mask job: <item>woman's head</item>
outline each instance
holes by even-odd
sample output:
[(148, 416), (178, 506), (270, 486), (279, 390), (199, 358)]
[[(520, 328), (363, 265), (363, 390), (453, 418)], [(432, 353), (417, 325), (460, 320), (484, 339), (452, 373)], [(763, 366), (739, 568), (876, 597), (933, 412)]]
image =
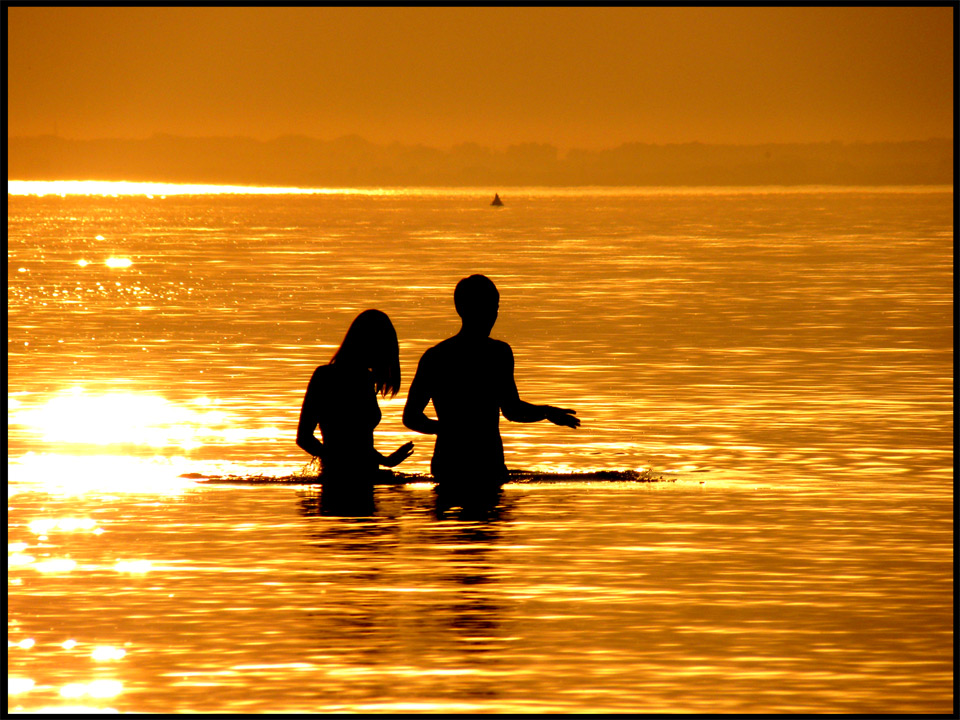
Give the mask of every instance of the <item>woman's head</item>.
[(348, 363), (372, 370), (377, 391), (386, 398), (388, 391), (392, 397), (399, 389), (401, 380), (399, 361), (399, 348), (397, 334), (388, 316), (380, 310), (370, 309), (359, 314), (349, 328), (339, 348), (330, 363)]

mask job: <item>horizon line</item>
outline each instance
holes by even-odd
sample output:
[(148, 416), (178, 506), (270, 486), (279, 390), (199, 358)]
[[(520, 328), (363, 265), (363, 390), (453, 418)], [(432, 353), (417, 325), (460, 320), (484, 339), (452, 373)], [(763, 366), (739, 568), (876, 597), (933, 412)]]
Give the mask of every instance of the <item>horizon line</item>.
[(164, 138), (191, 140), (241, 140), (264, 144), (293, 139), (327, 143), (349, 140), (358, 140), (370, 145), (385, 147), (397, 146), (420, 147), (448, 150), (466, 146), (474, 146), (495, 150), (526, 146), (550, 147), (562, 152), (578, 151), (600, 152), (635, 145), (658, 147), (696, 146), (745, 148), (752, 147), (838, 145), (845, 146), (868, 145), (891, 145), (938, 142), (955, 142), (955, 137), (936, 136), (923, 138), (892, 140), (839, 140), (740, 142), (714, 142), (698, 140), (691, 140), (668, 142), (653, 142), (641, 140), (624, 141), (618, 144), (600, 147), (564, 146), (547, 141), (519, 140), (501, 145), (488, 145), (481, 141), (465, 140), (447, 145), (429, 145), (423, 142), (398, 140), (384, 141), (371, 140), (357, 133), (346, 133), (328, 138), (319, 137), (300, 133), (285, 133), (265, 140), (247, 135), (226, 134), (218, 135), (187, 135), (158, 131), (146, 136), (128, 137), (108, 136), (89, 138), (68, 137), (53, 133), (42, 133), (31, 135), (7, 135), (8, 142), (15, 140), (53, 139), (71, 142), (143, 141)]
[(753, 193), (776, 194), (831, 192), (913, 192), (917, 193), (953, 192), (953, 185), (944, 184), (854, 185), (827, 184), (767, 185), (596, 185), (570, 186), (506, 185), (491, 189), (487, 186), (409, 186), (320, 187), (270, 186), (223, 184), (86, 180), (7, 180), (7, 196), (91, 196), (112, 197), (142, 195), (150, 199), (167, 196), (228, 194), (241, 195), (351, 195), (368, 196), (431, 195), (442, 194), (459, 196), (511, 192), (520, 197), (535, 195), (576, 195), (600, 192), (604, 194), (744, 194)]

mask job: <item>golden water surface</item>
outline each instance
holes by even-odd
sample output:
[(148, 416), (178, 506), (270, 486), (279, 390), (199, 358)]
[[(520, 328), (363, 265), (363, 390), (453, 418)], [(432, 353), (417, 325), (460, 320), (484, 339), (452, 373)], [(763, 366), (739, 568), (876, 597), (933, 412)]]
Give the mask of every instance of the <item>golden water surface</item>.
[[(953, 459), (952, 188), (553, 190), (501, 190), (504, 208), (492, 209), (483, 190), (279, 194), (12, 195), (8, 197), (9, 701), (10, 710), (464, 712), (949, 712), (953, 702)], [(537, 483), (508, 485), (496, 513), (482, 519), (437, 513), (430, 484), (378, 488), (373, 516), (325, 515), (318, 488), (212, 486), (177, 477), (186, 472), (290, 474), (307, 459), (293, 443), (302, 394), (313, 367), (328, 360), (355, 314), (370, 306), (387, 311), (399, 331), (404, 382), (397, 399), (385, 402), (376, 441), (382, 451), (412, 439), (418, 446), (401, 470), (427, 472), (432, 444), (399, 423), (407, 386), (422, 351), (458, 329), (451, 296), (456, 280), (475, 271), (488, 274), (501, 290), (501, 313), (493, 335), (512, 343), (522, 398), (577, 409), (581, 429), (501, 423), (510, 467), (547, 470), (650, 469), (663, 483)]]

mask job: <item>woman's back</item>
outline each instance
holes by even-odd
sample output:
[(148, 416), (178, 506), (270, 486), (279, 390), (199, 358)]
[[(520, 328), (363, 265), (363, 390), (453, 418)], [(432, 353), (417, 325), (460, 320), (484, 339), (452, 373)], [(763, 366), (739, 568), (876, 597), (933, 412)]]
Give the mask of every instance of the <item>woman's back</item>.
[[(313, 373), (304, 397), (297, 433), (297, 445), (306, 452), (321, 460), (324, 484), (342, 480), (346, 484), (372, 482), (380, 465), (395, 467), (413, 452), (413, 442), (406, 443), (388, 456), (381, 455), (374, 447), (373, 432), (381, 418), (376, 393), (395, 395), (400, 385), (399, 347), (395, 329), (387, 316), (382, 311), (371, 309), (363, 312), (355, 318), (337, 352), (329, 364), (318, 367)], [(313, 434), (319, 425), (323, 442)]]
[(349, 473), (353, 475), (377, 470), (378, 462), (373, 443), (373, 433), (381, 418), (374, 385), (369, 371), (342, 367), (337, 364), (328, 364), (317, 368), (310, 382), (314, 393), (316, 425), (320, 428), (324, 450), (322, 461), (324, 475)]

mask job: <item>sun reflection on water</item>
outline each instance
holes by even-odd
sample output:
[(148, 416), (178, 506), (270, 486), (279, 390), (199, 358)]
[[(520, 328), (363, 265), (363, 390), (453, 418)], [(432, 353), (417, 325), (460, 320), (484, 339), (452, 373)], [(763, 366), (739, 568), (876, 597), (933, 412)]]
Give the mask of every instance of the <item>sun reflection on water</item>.
[[(197, 466), (183, 457), (161, 457), (143, 458), (115, 455), (79, 455), (30, 452), (19, 458), (8, 460), (8, 474), (13, 483), (8, 489), (8, 497), (40, 487), (45, 491), (68, 495), (82, 495), (91, 491), (122, 493), (131, 492), (161, 493), (168, 496), (179, 494), (194, 483), (177, 477), (189, 468), (193, 470)], [(59, 529), (59, 521), (41, 520), (41, 524), (52, 530)], [(103, 531), (97, 526), (89, 532), (96, 535)]]
[(152, 568), (152, 564), (150, 561), (142, 560), (118, 560), (114, 566), (114, 569), (118, 572), (124, 573), (141, 574), (149, 572)]
[(111, 698), (115, 697), (123, 692), (123, 683), (119, 681), (110, 679), (101, 679), (99, 680), (94, 680), (88, 683), (71, 683), (66, 685), (61, 688), (60, 693), (62, 697), (71, 699), (86, 696), (97, 698)]
[(377, 194), (390, 192), (385, 190), (377, 191), (347, 188), (310, 188), (225, 185), (114, 181), (21, 181), (13, 180), (8, 182), (8, 195), (33, 195), (41, 197), (48, 195), (78, 195), (112, 197), (131, 195), (141, 195), (151, 199), (179, 195), (242, 194), (257, 195), (293, 194), (319, 195), (340, 194), (346, 195), (359, 194)]
[[(215, 409), (202, 409), (176, 404), (158, 395), (129, 392), (114, 392), (88, 395), (81, 387), (74, 387), (55, 396), (40, 406), (30, 407), (22, 401), (14, 399), (7, 405), (10, 409), (9, 421), (11, 425), (22, 425), (39, 434), (45, 441), (57, 443), (76, 443), (96, 445), (109, 445), (130, 443), (152, 447), (177, 446), (186, 449), (200, 447), (202, 438), (214, 437), (228, 428), (231, 418), (229, 414)], [(199, 398), (192, 403), (199, 408), (205, 408), (212, 403), (208, 398)]]
[[(94, 706), (76, 705), (71, 705), (67, 706), (47, 706), (31, 712), (35, 712), (40, 715), (86, 714), (119, 714), (119, 710), (112, 708), (103, 708)], [(18, 707), (13, 710), (19, 713), (23, 709)]]
[(77, 563), (73, 560), (64, 558), (60, 560), (56, 558), (32, 563), (31, 567), (35, 570), (42, 573), (67, 573), (77, 568)]
[(85, 530), (90, 530), (94, 531), (98, 528), (96, 521), (89, 518), (62, 518), (58, 519), (46, 518), (30, 521), (28, 528), (36, 535), (45, 535), (56, 529), (64, 531)]
[(126, 651), (121, 648), (117, 648), (109, 646), (97, 646), (91, 654), (91, 658), (98, 661), (120, 660), (126, 656)]
[(123, 258), (109, 257), (105, 262), (106, 266), (113, 268), (127, 268), (132, 266), (133, 262), (128, 258)]
[(31, 679), (27, 678), (8, 677), (8, 695), (18, 695), (32, 690), (35, 685), (35, 681)]

